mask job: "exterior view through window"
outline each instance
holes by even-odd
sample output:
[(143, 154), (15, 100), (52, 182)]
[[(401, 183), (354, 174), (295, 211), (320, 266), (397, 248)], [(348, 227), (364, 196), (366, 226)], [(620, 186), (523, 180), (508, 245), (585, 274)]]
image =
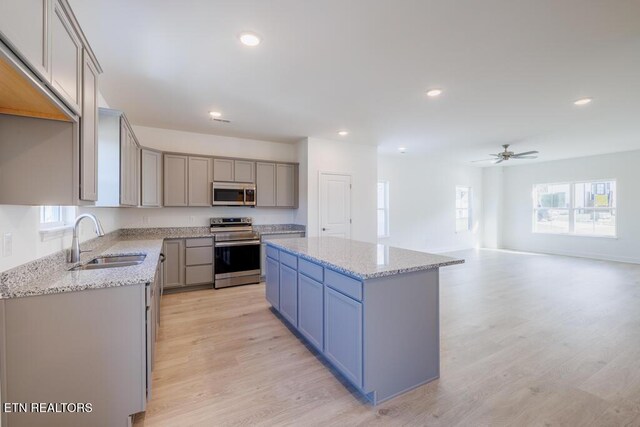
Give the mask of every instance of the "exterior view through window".
[(612, 237), (616, 236), (616, 180), (602, 180), (597, 181), (549, 184), (535, 184), (533, 190), (533, 231), (537, 233), (564, 234), (591, 236), (605, 236)]
[(470, 206), (471, 188), (464, 186), (456, 186), (456, 232), (460, 232), (469, 231), (471, 228), (471, 217)]
[(379, 181), (377, 187), (377, 231), (378, 237), (385, 237), (389, 235), (389, 186), (388, 181)]

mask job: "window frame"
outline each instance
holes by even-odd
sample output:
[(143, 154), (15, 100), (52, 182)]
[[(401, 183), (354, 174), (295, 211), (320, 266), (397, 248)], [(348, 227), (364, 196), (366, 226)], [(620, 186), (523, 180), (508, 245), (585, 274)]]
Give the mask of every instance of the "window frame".
[[(573, 181), (548, 182), (534, 183), (531, 190), (532, 208), (531, 221), (532, 219), (532, 234), (580, 237), (593, 238), (618, 239), (618, 182), (616, 178), (605, 178), (603, 179), (585, 179)], [(576, 184), (588, 184), (601, 183), (603, 182), (611, 182), (615, 184), (615, 196), (616, 206), (604, 208), (588, 207), (576, 207)], [(575, 232), (575, 223), (576, 211), (580, 210), (595, 211), (611, 211), (615, 216), (614, 235), (602, 234), (581, 234)], [(569, 207), (565, 208), (540, 208), (536, 207), (536, 187), (542, 185), (569, 185)], [(537, 220), (537, 211), (542, 210), (550, 210), (548, 209), (559, 210), (564, 210), (568, 211), (569, 231), (555, 233), (536, 230)]]
[[(48, 230), (63, 227), (65, 226), (65, 214), (63, 206), (49, 205), (40, 206), (40, 213), (39, 226), (40, 230)], [(58, 221), (44, 222), (44, 218), (45, 214), (44, 212), (45, 208), (56, 208), (58, 212), (57, 217), (58, 215)]]
[[(472, 231), (473, 217), (472, 199), (473, 191), (471, 185), (456, 185), (455, 188), (455, 217), (454, 215), (455, 223), (454, 225), (456, 234), (467, 233)], [(467, 225), (466, 229), (458, 230), (458, 224), (457, 211), (460, 209), (466, 209), (464, 208), (458, 208), (457, 203), (458, 199), (457, 196), (459, 188), (467, 190), (468, 196), (468, 207), (466, 208), (467, 212)]]
[[(378, 180), (377, 185), (378, 187), (380, 184), (384, 185), (384, 206), (381, 208), (378, 207), (378, 199), (377, 202), (376, 209), (377, 215), (381, 210), (384, 215), (384, 234), (377, 233), (379, 238), (386, 238), (390, 237), (390, 223), (389, 200), (389, 180)], [(378, 216), (375, 217), (378, 218)]]

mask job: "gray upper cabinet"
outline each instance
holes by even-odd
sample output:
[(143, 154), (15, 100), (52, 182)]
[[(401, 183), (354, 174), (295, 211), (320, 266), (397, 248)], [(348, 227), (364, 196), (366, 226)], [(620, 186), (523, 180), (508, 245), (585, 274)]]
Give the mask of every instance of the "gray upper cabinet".
[(137, 206), (139, 203), (139, 174), (138, 170), (139, 166), (139, 148), (137, 142), (131, 129), (126, 121), (122, 118), (121, 123), (120, 179), (120, 204), (124, 206)]
[(266, 207), (272, 207), (276, 206), (276, 164), (272, 163), (256, 162), (256, 195), (257, 197), (256, 202), (257, 206)]
[(50, 42), (51, 74), (51, 83), (53, 87), (67, 104), (77, 113), (81, 113), (81, 88), (82, 56), (83, 46), (71, 23), (68, 15), (59, 0), (54, 0), (53, 12), (51, 18)]
[(289, 164), (278, 164), (276, 170), (276, 205), (279, 207), (296, 207), (296, 188), (295, 165)]
[(188, 157), (180, 155), (164, 154), (164, 206), (188, 206)]
[(80, 183), (81, 187), (80, 198), (86, 201), (97, 201), (98, 197), (98, 131), (97, 123), (98, 117), (98, 72), (96, 67), (89, 55), (85, 51), (83, 59), (83, 95), (81, 125), (80, 154), (81, 158), (80, 167), (81, 171), (80, 176)]
[(242, 182), (251, 183), (255, 182), (255, 168), (256, 164), (254, 161), (217, 158), (213, 159), (213, 181), (220, 182)]
[(251, 161), (239, 160), (234, 160), (234, 182), (244, 182), (251, 183), (255, 182), (255, 162)]
[(214, 181), (219, 182), (230, 182), (234, 181), (234, 159), (214, 159), (213, 171), (214, 177)]
[(212, 206), (212, 159), (203, 157), (194, 157), (190, 156), (188, 160), (188, 206)]
[(141, 149), (141, 205), (147, 207), (158, 207), (162, 206), (162, 153), (156, 151), (145, 149)]
[(39, 75), (49, 81), (49, 67), (47, 43), (47, 31), (49, 24), (49, 0), (1, 0), (0, 5), (0, 31), (19, 53)]

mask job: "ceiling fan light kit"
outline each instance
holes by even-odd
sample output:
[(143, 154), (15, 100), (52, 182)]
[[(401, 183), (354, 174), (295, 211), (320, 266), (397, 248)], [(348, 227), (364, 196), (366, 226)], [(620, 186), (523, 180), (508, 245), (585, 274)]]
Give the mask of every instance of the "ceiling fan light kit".
[(510, 144), (503, 144), (504, 151), (500, 152), (496, 154), (489, 154), (493, 157), (489, 159), (477, 160), (471, 163), (491, 161), (495, 164), (498, 164), (511, 159), (519, 160), (517, 159), (536, 159), (539, 152), (537, 151), (530, 151), (519, 153), (515, 153), (509, 150)]

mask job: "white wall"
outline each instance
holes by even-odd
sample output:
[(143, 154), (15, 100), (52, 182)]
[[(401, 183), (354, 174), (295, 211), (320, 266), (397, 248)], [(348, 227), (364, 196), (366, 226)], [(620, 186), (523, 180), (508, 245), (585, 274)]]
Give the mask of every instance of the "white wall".
[[(640, 181), (640, 151), (627, 152), (540, 163), (504, 168), (503, 179), (504, 197), (502, 244), (504, 248), (520, 250), (640, 263), (640, 193), (637, 188)], [(568, 181), (606, 179), (617, 178), (617, 235), (617, 239), (609, 238), (585, 237), (538, 234), (532, 233), (532, 188), (533, 184)]]
[(502, 223), (504, 204), (503, 171), (503, 167), (483, 168), (482, 179), (483, 196), (482, 201), (483, 238), (482, 243), (483, 247), (496, 249), (502, 247), (502, 234), (503, 230)]
[[(469, 166), (450, 160), (445, 156), (441, 157), (408, 154), (381, 154), (378, 158), (378, 178), (389, 182), (390, 216), (390, 237), (381, 239), (381, 243), (411, 249), (432, 252), (443, 252), (477, 247), (481, 245), (482, 204), (483, 186), (481, 169)], [(472, 231), (459, 233), (455, 233), (455, 185), (469, 186), (472, 190)]]
[(143, 146), (164, 151), (187, 153), (191, 154), (212, 155), (226, 157), (234, 157), (291, 162), (297, 162), (296, 146), (291, 144), (272, 142), (205, 134), (139, 126), (133, 126), (134, 132)]
[[(9, 256), (2, 251), (3, 247), (0, 243), (0, 271), (4, 271), (25, 263), (51, 254), (60, 250), (70, 248), (72, 235), (71, 231), (66, 231), (63, 236), (53, 238), (41, 235), (39, 229), (39, 207), (0, 205), (0, 242), (4, 233), (12, 233), (12, 254)], [(77, 213), (94, 213), (100, 220), (106, 233), (120, 228), (120, 222), (118, 209), (112, 208), (79, 208)], [(92, 225), (88, 220), (81, 225), (80, 242), (96, 237)]]
[(355, 144), (344, 141), (334, 141), (315, 138), (308, 139), (298, 144), (299, 156), (307, 158), (306, 169), (306, 196), (301, 204), (301, 209), (306, 209), (307, 227), (308, 236), (317, 236), (319, 232), (319, 172), (332, 172), (352, 175), (352, 204), (351, 208), (352, 218), (351, 238), (357, 240), (375, 242), (377, 238), (376, 233), (376, 211), (377, 151), (375, 146)]

